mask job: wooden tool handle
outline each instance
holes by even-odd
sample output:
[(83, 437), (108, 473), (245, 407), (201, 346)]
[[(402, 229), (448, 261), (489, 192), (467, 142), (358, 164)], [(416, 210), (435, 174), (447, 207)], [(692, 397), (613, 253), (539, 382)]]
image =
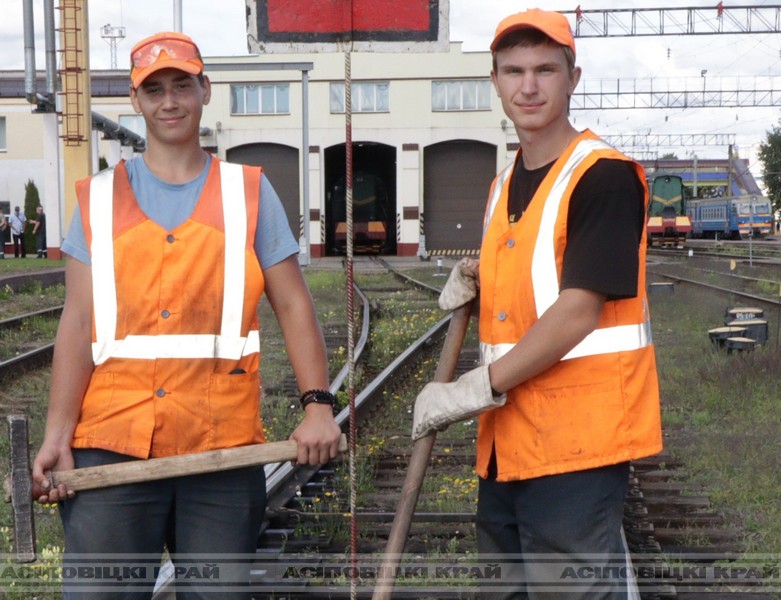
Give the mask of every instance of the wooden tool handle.
[[(436, 438), (436, 432), (415, 440), (410, 461), (386, 547), (378, 581), (371, 600), (390, 600), (395, 581), (394, 574), (400, 563), (420, 492)], [(452, 381), (468, 327), (472, 302), (453, 311), (440, 359), (433, 381), (443, 383)]]
[[(299, 445), (293, 439), (285, 441), (252, 445), (169, 457), (130, 461), (121, 463), (55, 472), (51, 473), (52, 485), (65, 484), (68, 489), (77, 491), (191, 475), (200, 474), (278, 462), (296, 460)], [(342, 433), (339, 445), (339, 453), (347, 451), (347, 436)]]

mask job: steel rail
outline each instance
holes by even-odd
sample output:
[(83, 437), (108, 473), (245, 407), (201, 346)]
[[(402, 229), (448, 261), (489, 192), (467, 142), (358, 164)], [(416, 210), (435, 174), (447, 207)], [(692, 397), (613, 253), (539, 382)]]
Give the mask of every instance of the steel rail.
[(781, 307), (781, 301), (775, 300), (769, 298), (746, 293), (735, 290), (701, 282), (676, 275), (665, 274), (654, 270), (648, 269), (648, 274), (652, 274), (657, 276), (676, 281), (698, 286), (733, 295), (760, 303), (764, 303), (776, 307)]
[(0, 320), (0, 330), (19, 328), (21, 322), (27, 319), (38, 317), (59, 317), (61, 314), (63, 309), (63, 305), (59, 306), (43, 309), (20, 315)]

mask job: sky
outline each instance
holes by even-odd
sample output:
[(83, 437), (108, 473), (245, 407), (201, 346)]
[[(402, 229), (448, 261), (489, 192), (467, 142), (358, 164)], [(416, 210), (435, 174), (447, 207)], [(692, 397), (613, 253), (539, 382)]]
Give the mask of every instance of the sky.
[[(776, 85), (776, 98), (781, 92), (781, 34), (747, 34), (591, 38), (577, 38), (578, 63), (583, 69), (581, 84), (590, 90), (619, 81), (622, 89), (654, 78), (654, 87), (667, 85), (666, 78), (674, 78), (694, 89), (702, 83), (710, 89), (729, 89), (737, 78), (743, 89), (751, 89), (757, 81)], [(781, 108), (709, 108), (589, 110), (574, 111), (571, 118), (578, 129), (589, 127), (602, 136), (638, 133), (683, 134), (734, 133), (740, 157), (749, 158), (754, 177), (761, 177), (761, 168), (756, 158), (757, 146), (766, 140), (768, 130), (780, 124)], [(462, 50), (470, 52), (487, 50), (497, 23), (509, 14), (540, 5), (552, 10), (573, 10), (580, 4), (583, 9), (638, 8), (672, 8), (680, 6), (676, 0), (602, 0), (593, 6), (585, 0), (450, 0), (450, 41), (462, 41)], [(92, 68), (102, 69), (111, 67), (111, 46), (99, 36), (102, 25), (125, 28), (127, 37), (117, 43), (117, 63), (121, 69), (127, 64), (129, 51), (135, 41), (159, 31), (173, 28), (173, 0), (89, 0), (90, 58)], [(246, 56), (245, 0), (182, 0), (183, 30), (197, 40), (204, 56)], [(24, 68), (22, 0), (4, 0), (3, 17), (0, 21), (0, 70)], [(680, 159), (695, 153), (701, 158), (727, 158), (727, 147), (653, 148), (661, 154), (673, 151)], [(43, 54), (42, 0), (35, 0), (37, 66), (41, 70), (45, 64)], [(723, 3), (728, 6), (779, 6), (771, 0), (732, 0)], [(717, 0), (687, 0), (685, 7), (712, 7), (715, 18)]]

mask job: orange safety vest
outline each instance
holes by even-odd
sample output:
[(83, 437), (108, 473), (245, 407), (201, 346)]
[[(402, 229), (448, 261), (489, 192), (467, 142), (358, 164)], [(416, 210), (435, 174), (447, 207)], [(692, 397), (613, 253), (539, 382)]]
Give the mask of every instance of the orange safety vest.
[[(645, 231), (639, 246), (639, 278), (636, 298), (606, 301), (597, 328), (553, 367), (509, 390), (506, 404), (479, 417), (477, 448), (477, 473), (486, 478), (492, 447), (496, 453), (498, 481), (512, 481), (603, 466), (653, 454), (662, 449), (658, 385), (645, 288)], [(557, 299), (567, 238), (567, 216), (572, 192), (583, 174), (600, 158), (629, 160), (587, 130), (568, 146), (547, 174), (519, 222), (510, 225), (507, 210), (512, 165), (497, 177), (491, 189), (485, 221), (480, 264), (480, 344), (482, 364), (489, 364), (509, 351)], [(641, 167), (634, 162), (640, 181), (645, 181)]]
[(213, 158), (204, 188), (190, 218), (170, 232), (144, 215), (134, 197), (124, 163), (77, 183), (79, 205), (92, 263), (93, 305), (92, 353), (95, 366), (82, 405), (72, 444), (74, 448), (100, 448), (140, 458), (175, 455), (264, 442), (260, 410), (259, 343), (257, 308), (265, 284), (254, 249), (262, 169), (226, 163)]

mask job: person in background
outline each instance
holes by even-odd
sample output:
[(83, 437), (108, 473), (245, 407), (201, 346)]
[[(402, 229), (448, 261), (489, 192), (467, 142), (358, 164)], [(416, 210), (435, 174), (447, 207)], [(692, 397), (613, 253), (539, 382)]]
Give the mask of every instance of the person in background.
[(33, 233), (35, 237), (36, 244), (37, 258), (47, 258), (46, 229), (46, 216), (41, 205), (36, 208), (36, 219), (32, 221), (33, 225)]
[[(501, 20), (491, 45), (493, 61), (492, 80), (506, 114), (513, 123), (521, 145), (512, 164), (500, 173), (491, 187), (484, 224), (480, 261), (463, 261), (452, 272), (439, 303), (452, 309), (479, 294), (479, 329), (481, 366), (451, 383), (429, 383), (416, 400), (413, 438), (418, 438), (470, 414), (480, 413), (477, 440), (478, 502), (476, 528), (481, 560), (501, 563), (502, 577), (481, 598), (638, 598), (622, 526), (624, 496), (627, 491), (630, 460), (655, 454), (662, 449), (658, 383), (645, 289), (645, 212), (649, 197), (642, 168), (588, 130), (577, 131), (569, 121), (569, 101), (581, 77), (573, 35), (565, 15), (533, 8)], [(562, 577), (566, 572), (592, 572), (589, 578)]]
[[(264, 470), (260, 466), (80, 492), (49, 484), (47, 472), (242, 446), (265, 441), (260, 415), (258, 303), (264, 291), (282, 329), (288, 355), (300, 388), (303, 418), (290, 437), (298, 443), (298, 464), (324, 463), (336, 456), (341, 432), (333, 416), (334, 396), (328, 392), (328, 365), (323, 335), (297, 259), (298, 246), (290, 230), (279, 199), (262, 168), (228, 164), (206, 153), (199, 144), (200, 118), (212, 91), (195, 41), (180, 33), (163, 32), (140, 41), (131, 49), (130, 100), (136, 112), (143, 115), (147, 130), (147, 152), (77, 184), (79, 203), (62, 248), (66, 256), (66, 301), (55, 344), (50, 399), (44, 440), (34, 462), (33, 477), (39, 502), (59, 502), (65, 535), (65, 564), (78, 564), (87, 556), (113, 555), (158, 564), (165, 546), (176, 566), (188, 556), (199, 555), (210, 565), (219, 565), (220, 579), (199, 587), (199, 579), (177, 581), (176, 599), (249, 599), (248, 581), (266, 501)], [(154, 581), (131, 580), (108, 583), (103, 591), (88, 591), (78, 579), (64, 581), (64, 598), (151, 598)]]
[(27, 218), (21, 210), (19, 206), (16, 206), (13, 213), (9, 216), (9, 225), (11, 229), (13, 241), (15, 258), (26, 258), (26, 250), (24, 240), (24, 230), (27, 222)]
[(0, 259), (5, 259), (5, 252), (6, 232), (8, 229), (8, 223), (6, 218), (1, 209), (0, 212)]

